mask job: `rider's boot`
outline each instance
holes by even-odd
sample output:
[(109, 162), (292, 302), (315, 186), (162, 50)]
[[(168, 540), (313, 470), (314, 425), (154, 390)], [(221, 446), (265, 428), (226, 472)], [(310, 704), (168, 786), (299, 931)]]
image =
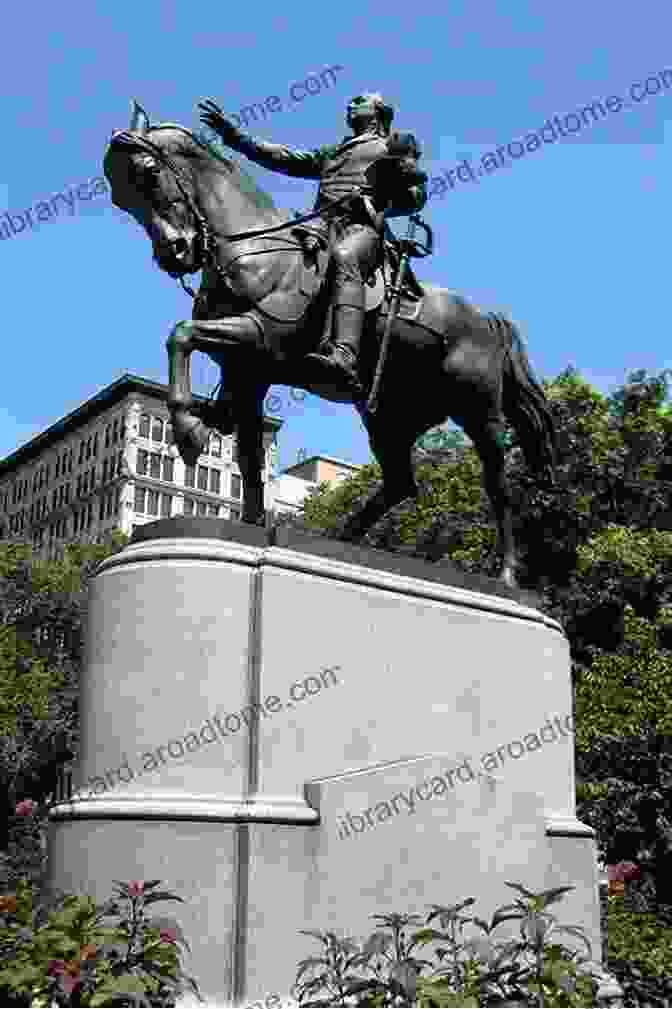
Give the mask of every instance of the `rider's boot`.
[(338, 288), (333, 306), (333, 343), (329, 355), (313, 354), (308, 355), (308, 359), (318, 362), (321, 366), (337, 372), (340, 379), (345, 378), (355, 398), (360, 399), (365, 397), (357, 372), (357, 365), (365, 312), (365, 297), (363, 285), (348, 283)]

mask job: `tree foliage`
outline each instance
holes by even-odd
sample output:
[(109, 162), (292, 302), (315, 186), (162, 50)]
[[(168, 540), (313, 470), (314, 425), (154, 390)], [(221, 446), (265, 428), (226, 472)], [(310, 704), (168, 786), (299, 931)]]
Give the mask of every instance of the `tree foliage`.
[(41, 803), (55, 791), (59, 766), (76, 754), (78, 738), (78, 687), (82, 662), (89, 578), (101, 560), (122, 548), (128, 537), (115, 532), (105, 544), (71, 544), (59, 560), (43, 561), (34, 557), (31, 545), (15, 539), (0, 542), (0, 849), (15, 848), (12, 864), (25, 855), (27, 864), (33, 865), (37, 856), (23, 835), (12, 844), (12, 832), (17, 823), (13, 814), (16, 803), (27, 796)]

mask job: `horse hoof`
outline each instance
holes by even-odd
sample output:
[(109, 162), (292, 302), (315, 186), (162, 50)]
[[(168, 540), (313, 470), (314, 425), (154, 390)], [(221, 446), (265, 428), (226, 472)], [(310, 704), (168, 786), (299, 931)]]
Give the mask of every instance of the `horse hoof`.
[(173, 430), (176, 444), (183, 461), (188, 465), (194, 466), (208, 444), (209, 436), (209, 430), (200, 419), (183, 411), (179, 411), (173, 418)]
[(244, 513), (240, 520), (245, 524), (252, 525), (259, 527), (265, 527), (266, 523), (266, 519), (265, 514), (263, 515), (245, 516)]
[(348, 543), (356, 543), (364, 538), (364, 534), (361, 530), (345, 527), (347, 528), (334, 530), (334, 538), (341, 542)]

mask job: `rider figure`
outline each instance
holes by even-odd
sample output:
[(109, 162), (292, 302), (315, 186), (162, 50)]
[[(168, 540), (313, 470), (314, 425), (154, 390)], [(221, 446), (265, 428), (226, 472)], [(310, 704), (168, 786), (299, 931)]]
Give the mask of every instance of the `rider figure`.
[[(420, 211), (427, 201), (426, 185), (427, 175), (416, 168), (420, 152), (413, 134), (389, 134), (394, 111), (377, 92), (354, 97), (347, 107), (347, 123), (353, 132), (338, 145), (308, 151), (260, 141), (242, 133), (211, 100), (200, 104), (201, 120), (220, 136), (224, 143), (263, 167), (292, 177), (318, 179), (320, 183), (315, 210), (325, 210), (325, 215), (312, 222), (329, 239), (334, 287), (333, 302), (333, 345), (329, 356), (314, 354), (308, 356), (346, 379), (353, 394), (361, 398), (363, 394), (357, 375), (357, 361), (363, 325), (365, 300), (364, 284), (377, 265), (385, 218), (411, 214)], [(382, 173), (368, 170), (382, 159), (393, 170)], [(329, 206), (348, 197), (339, 206), (329, 213)]]

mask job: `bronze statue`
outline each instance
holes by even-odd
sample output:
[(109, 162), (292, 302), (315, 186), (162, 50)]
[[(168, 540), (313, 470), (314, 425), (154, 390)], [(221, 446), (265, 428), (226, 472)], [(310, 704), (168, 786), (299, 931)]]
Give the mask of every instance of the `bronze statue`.
[[(113, 132), (104, 163), (114, 204), (130, 213), (147, 231), (158, 266), (185, 287), (184, 276), (202, 270), (201, 286), (195, 299), (192, 320), (178, 323), (168, 338), (170, 406), (176, 442), (183, 460), (193, 465), (207, 443), (210, 425), (225, 435), (236, 429), (244, 493), (243, 521), (262, 524), (265, 519), (261, 470), (264, 400), (271, 384), (290, 384), (337, 402), (353, 402), (364, 422), (373, 451), (383, 470), (383, 485), (341, 528), (342, 539), (357, 540), (392, 507), (418, 493), (410, 457), (419, 436), (451, 417), (473, 441), (483, 463), (485, 485), (495, 512), (503, 561), (500, 578), (515, 586), (516, 553), (512, 529), (511, 499), (504, 473), (504, 414), (518, 432), (528, 465), (542, 477), (553, 479), (555, 434), (548, 402), (530, 367), (516, 326), (498, 314), (483, 312), (449, 290), (418, 282), (410, 269), (400, 281), (404, 256), (421, 257), (431, 251), (431, 230), (415, 217), (429, 237), (425, 246), (411, 238), (395, 243), (384, 223), (386, 211), (410, 213), (424, 198), (423, 178), (417, 169), (417, 145), (401, 138), (374, 137), (380, 153), (340, 194), (327, 184), (329, 155), (308, 154), (314, 170), (321, 164), (317, 211), (298, 219), (276, 207), (240, 166), (184, 128), (171, 123), (153, 124), (136, 102), (130, 129)], [(222, 370), (219, 395), (213, 403), (197, 409), (191, 393), (189, 358), (194, 349), (206, 353)], [(375, 412), (367, 408), (390, 311), (390, 294), (399, 280), (402, 295), (390, 328), (390, 341)], [(344, 305), (362, 314), (360, 289), (349, 288), (350, 302), (340, 293), (355, 275), (366, 282), (362, 341), (357, 360), (354, 318), (338, 320)], [(326, 360), (317, 352), (331, 341), (331, 299), (337, 291), (336, 342), (353, 349), (353, 357), (334, 351)], [(220, 134), (243, 149), (248, 141), (232, 134), (216, 106), (204, 103), (204, 120), (219, 127)], [(335, 249), (343, 238), (346, 251), (332, 260), (326, 228), (334, 216)], [(371, 107), (383, 131), (389, 126), (379, 102), (362, 95), (369, 116)], [(369, 203), (369, 220), (352, 216)], [(252, 141), (259, 162), (263, 145)]]
[[(385, 218), (420, 211), (427, 201), (426, 186), (427, 176), (415, 168), (420, 152), (413, 134), (389, 136), (394, 111), (377, 92), (355, 96), (347, 107), (346, 123), (354, 132), (335, 147), (324, 147), (311, 151), (294, 149), (253, 139), (240, 131), (211, 100), (200, 104), (202, 120), (229, 146), (265, 168), (294, 177), (321, 180), (314, 210), (324, 214), (314, 220), (309, 248), (315, 248), (321, 238), (328, 239), (332, 276), (332, 346), (330, 355), (309, 355), (310, 359), (339, 371), (346, 377), (355, 398), (364, 395), (356, 370), (365, 312), (365, 283), (377, 264)], [(397, 177), (367, 174), (367, 170), (385, 158), (392, 158)]]

